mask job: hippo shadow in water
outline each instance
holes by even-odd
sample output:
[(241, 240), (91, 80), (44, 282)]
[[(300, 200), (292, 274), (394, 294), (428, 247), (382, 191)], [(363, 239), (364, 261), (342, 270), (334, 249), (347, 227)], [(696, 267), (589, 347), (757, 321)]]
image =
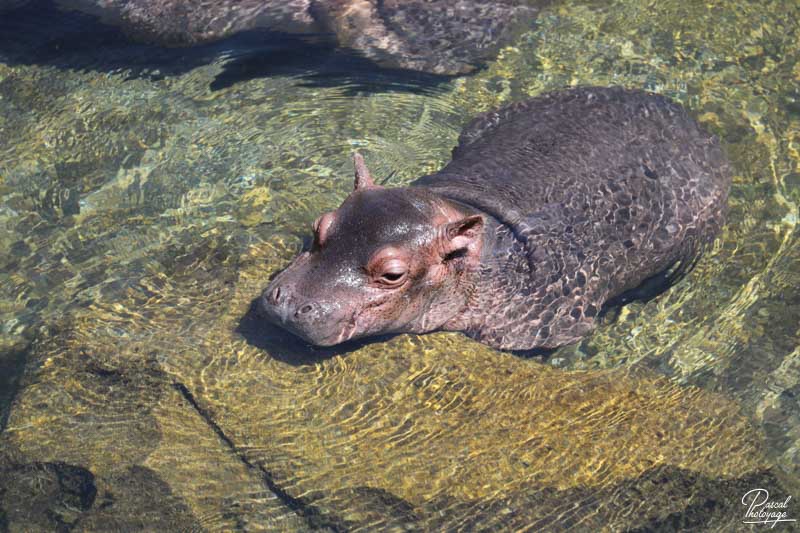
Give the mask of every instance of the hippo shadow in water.
[(317, 88), (340, 87), (346, 95), (387, 92), (433, 93), (454, 77), (396, 68), (383, 68), (353, 49), (337, 47), (331, 35), (323, 34), (295, 35), (261, 29), (243, 31), (216, 42), (180, 48), (138, 43), (129, 39), (116, 27), (102, 23), (97, 17), (75, 11), (60, 11), (52, 0), (45, 0), (2, 12), (0, 19), (0, 60), (11, 65), (40, 65), (72, 70), (106, 73), (120, 72), (128, 79), (142, 78), (157, 80), (186, 73), (191, 70), (216, 61), (222, 61), (222, 70), (208, 86), (213, 91), (221, 90), (240, 82), (271, 76), (288, 76), (296, 78), (299, 86)]
[[(312, 364), (339, 355), (343, 355), (374, 342), (385, 342), (401, 333), (387, 334), (364, 337), (331, 346), (316, 346), (280, 327), (269, 322), (262, 313), (259, 302), (261, 297), (253, 298), (248, 310), (240, 320), (235, 332), (242, 335), (249, 344), (268, 351), (274, 358), (293, 365)], [(615, 321), (622, 306), (635, 301), (645, 303), (657, 297), (685, 278), (695, 268), (706, 246), (695, 244), (696, 248), (687, 258), (676, 260), (657, 273), (643, 280), (636, 286), (629, 289), (606, 301), (600, 310), (598, 317), (600, 323)], [(549, 348), (537, 347), (529, 349), (512, 349), (506, 351), (518, 357), (546, 362), (563, 347)], [(302, 235), (303, 251), (308, 251), (313, 243), (310, 235)], [(270, 282), (283, 271), (277, 269), (269, 277)]]
[(435, 94), (442, 91), (443, 85), (455, 77), (420, 72), (406, 69), (381, 67), (355, 50), (334, 47), (325, 35), (299, 37), (293, 35), (255, 31), (240, 34), (230, 39), (240, 41), (236, 48), (241, 53), (227, 54), (224, 69), (209, 86), (213, 90), (220, 90), (243, 81), (279, 75), (293, 76), (301, 80), (297, 85), (309, 88), (341, 88), (345, 96), (353, 96), (366, 93), (403, 92), (418, 94)]
[[(337, 345), (326, 347), (314, 346), (282, 328), (268, 322), (259, 311), (259, 298), (254, 298), (247, 311), (240, 320), (235, 331), (244, 337), (249, 344), (266, 351), (275, 359), (296, 366), (312, 364), (340, 355), (344, 355), (373, 343), (385, 342), (400, 334), (392, 334), (373, 336), (348, 341)], [(645, 303), (657, 297), (687, 275), (694, 268), (696, 260), (683, 264), (677, 263), (671, 267), (645, 280), (638, 286), (625, 292), (610, 300), (602, 308), (599, 317), (606, 317), (623, 306), (634, 301)], [(527, 350), (509, 350), (511, 354), (521, 358), (538, 360), (543, 363), (562, 348), (535, 348)]]

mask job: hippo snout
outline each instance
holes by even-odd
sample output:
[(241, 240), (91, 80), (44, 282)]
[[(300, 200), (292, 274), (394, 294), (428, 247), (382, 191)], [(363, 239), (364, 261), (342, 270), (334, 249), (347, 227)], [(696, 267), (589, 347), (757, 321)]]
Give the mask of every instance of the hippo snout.
[(279, 285), (274, 287), (268, 287), (261, 296), (261, 306), (268, 316), (274, 316), (280, 319), (281, 323), (286, 324), (291, 320), (300, 321), (319, 318), (320, 304), (310, 300), (305, 300), (294, 295), (292, 295), (290, 289)]
[(290, 284), (276, 283), (269, 286), (261, 295), (259, 304), (262, 315), (275, 324), (287, 329), (296, 335), (312, 343), (323, 345), (332, 332), (328, 331), (332, 325), (335, 329), (338, 323), (337, 314), (339, 306), (332, 302), (326, 302), (307, 297), (295, 290)]

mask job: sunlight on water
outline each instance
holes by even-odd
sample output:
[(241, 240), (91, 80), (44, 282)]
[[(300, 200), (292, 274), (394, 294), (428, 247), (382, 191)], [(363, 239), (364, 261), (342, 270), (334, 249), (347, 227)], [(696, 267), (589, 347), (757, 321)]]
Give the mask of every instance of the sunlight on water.
[[(145, 77), (139, 63), (84, 58), (73, 65), (0, 58), (0, 249), (0, 479), (0, 523), (15, 531), (54, 529), (59, 522), (85, 530), (136, 528), (159, 530), (453, 529), (732, 530), (741, 527), (742, 494), (762, 485), (777, 495), (800, 495), (800, 252), (798, 223), (800, 199), (800, 9), (795, 2), (620, 2), (554, 2), (540, 12), (535, 25), (473, 76), (420, 83), (369, 71), (323, 84), (309, 72), (275, 72), (214, 85), (230, 69), (231, 57), (223, 55)], [(662, 295), (609, 310), (598, 329), (582, 342), (533, 359), (496, 351), (457, 334), (403, 335), (331, 349), (314, 349), (262, 323), (250, 310), (252, 300), (301, 248), (317, 215), (339, 205), (352, 186), (351, 151), (359, 149), (379, 182), (400, 186), (445, 164), (462, 126), (479, 111), (577, 83), (642, 87), (680, 100), (704, 126), (721, 137), (735, 168), (728, 226), (690, 273)]]

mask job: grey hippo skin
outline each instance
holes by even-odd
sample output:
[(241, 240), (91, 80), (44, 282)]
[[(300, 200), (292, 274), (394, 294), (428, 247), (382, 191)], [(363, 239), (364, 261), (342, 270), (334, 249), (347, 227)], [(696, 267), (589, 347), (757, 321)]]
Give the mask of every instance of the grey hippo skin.
[[(95, 15), (106, 23), (118, 26), (132, 38), (161, 45), (182, 46), (218, 40), (241, 31), (261, 28), (289, 33), (310, 34), (331, 34), (339, 46), (351, 48), (384, 67), (401, 68), (448, 75), (465, 74), (495, 55), (499, 48), (511, 42), (520, 30), (530, 27), (540, 9), (548, 0), (195, 0), (56, 0), (59, 7)], [(0, 0), (0, 11), (13, 8), (34, 0)]]
[(439, 172), (418, 179), (406, 188), (385, 188), (374, 184), (360, 156), (356, 156), (356, 187), (340, 207), (316, 220), (314, 245), (275, 278), (262, 295), (261, 306), (268, 319), (316, 345), (331, 345), (353, 338), (396, 332), (462, 331), (481, 342), (502, 349), (552, 348), (576, 341), (591, 331), (603, 303), (680, 261), (688, 262), (713, 238), (724, 222), (731, 170), (716, 138), (702, 130), (679, 105), (660, 95), (619, 88), (576, 88), (548, 94), (478, 116), (463, 130), (451, 162)]

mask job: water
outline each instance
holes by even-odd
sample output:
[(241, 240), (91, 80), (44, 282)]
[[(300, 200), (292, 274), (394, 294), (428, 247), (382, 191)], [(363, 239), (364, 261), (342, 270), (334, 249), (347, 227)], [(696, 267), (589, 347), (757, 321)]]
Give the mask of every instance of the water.
[[(475, 75), (451, 78), (378, 70), (355, 55), (279, 36), (247, 36), (187, 51), (135, 45), (81, 17), (4, 19), (0, 25), (0, 409), (0, 529), (12, 530), (286, 530), (461, 529), (584, 530), (741, 530), (746, 491), (766, 487), (776, 502), (790, 496), (789, 517), (800, 514), (800, 292), (799, 206), (800, 202), (800, 7), (794, 2), (704, 2), (620, 0), (613, 2), (554, 2), (542, 10), (534, 24)], [(714, 246), (689, 274), (666, 292), (607, 311), (596, 333), (576, 345), (534, 356), (498, 352), (455, 333), (402, 336), (316, 350), (257, 321), (249, 307), (269, 279), (301, 249), (317, 214), (338, 206), (352, 185), (351, 151), (357, 147), (386, 185), (402, 185), (445, 164), (462, 126), (479, 111), (575, 83), (642, 87), (674, 97), (722, 139), (735, 168), (728, 225)]]

